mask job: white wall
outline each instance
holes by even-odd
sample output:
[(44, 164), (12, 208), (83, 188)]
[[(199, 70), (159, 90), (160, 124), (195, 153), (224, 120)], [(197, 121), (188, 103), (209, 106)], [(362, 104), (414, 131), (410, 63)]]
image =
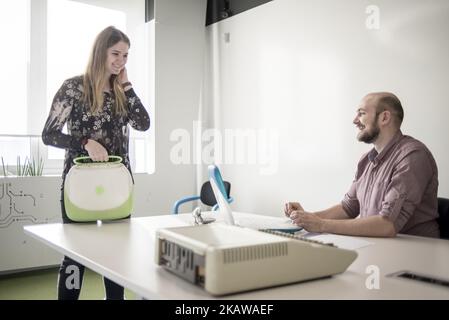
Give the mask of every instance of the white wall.
[[(449, 152), (447, 146), (447, 121), (449, 114), (447, 99), (449, 80), (449, 3), (445, 0), (420, 1), (416, 0), (389, 1), (379, 0), (375, 2), (355, 0), (337, 1), (276, 0), (208, 27), (207, 80), (205, 100), (210, 109), (204, 118), (210, 128), (214, 126), (222, 131), (231, 128), (271, 129), (279, 133), (278, 168), (273, 175), (261, 175), (262, 165), (222, 164), (223, 178), (232, 182), (232, 193), (236, 200), (233, 206), (236, 210), (275, 215), (281, 214), (284, 201), (300, 200), (308, 210), (317, 210), (339, 202), (349, 187), (354, 175), (357, 161), (371, 147), (356, 141), (356, 129), (352, 123), (359, 101), (366, 93), (376, 91), (393, 91), (401, 99), (405, 112), (403, 132), (423, 141), (433, 153), (439, 167), (440, 195), (449, 197)], [(380, 8), (380, 30), (369, 30), (365, 24), (368, 14), (364, 11), (372, 3)], [(224, 33), (230, 33), (230, 43), (224, 41)]]
[(149, 214), (159, 213), (164, 214), (170, 212), (174, 202), (182, 197), (195, 194), (196, 187), (195, 164), (174, 164), (170, 158), (170, 153), (175, 142), (170, 141), (170, 136), (173, 131), (179, 129), (191, 130), (193, 121), (198, 118), (198, 109), (200, 101), (200, 90), (203, 70), (204, 56), (206, 0), (155, 0), (155, 123), (155, 144), (156, 150), (155, 173), (150, 176), (145, 189), (151, 193), (148, 210)]

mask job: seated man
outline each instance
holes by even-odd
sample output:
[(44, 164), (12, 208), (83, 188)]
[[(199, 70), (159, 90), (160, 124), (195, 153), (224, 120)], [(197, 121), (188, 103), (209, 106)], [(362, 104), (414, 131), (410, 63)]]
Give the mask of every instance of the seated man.
[(431, 237), (439, 237), (437, 202), (438, 176), (436, 163), (431, 153), (423, 143), (409, 136), (403, 135), (400, 129), (404, 114), (399, 100), (393, 93), (371, 93), (364, 97), (353, 122), (359, 130), (357, 140), (373, 144), (374, 148), (362, 157), (358, 164), (355, 179), (341, 203), (323, 211), (312, 213), (305, 211), (298, 202), (285, 203), (285, 214), (290, 217), (295, 224), (311, 232), (321, 232), (360, 236), (393, 237), (400, 233)]

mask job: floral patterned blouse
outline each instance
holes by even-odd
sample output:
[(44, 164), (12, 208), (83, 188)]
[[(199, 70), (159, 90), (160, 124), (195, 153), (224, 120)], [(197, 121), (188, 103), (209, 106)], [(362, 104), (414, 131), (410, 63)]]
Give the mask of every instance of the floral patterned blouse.
[[(63, 180), (73, 164), (73, 159), (80, 156), (88, 156), (87, 152), (82, 148), (81, 143), (84, 138), (92, 139), (100, 143), (107, 151), (109, 155), (117, 155), (123, 157), (123, 163), (131, 173), (129, 157), (129, 125), (136, 130), (145, 131), (150, 127), (150, 119), (146, 110), (132, 88), (125, 92), (128, 103), (128, 116), (121, 116), (113, 114), (112, 109), (114, 102), (114, 94), (104, 92), (104, 99), (103, 108), (98, 115), (91, 114), (89, 109), (81, 100), (83, 92), (83, 76), (78, 76), (65, 81), (54, 97), (49, 115), (42, 133), (42, 137), (44, 144), (66, 149), (63, 174)], [(63, 127), (67, 122), (67, 134), (62, 132)]]

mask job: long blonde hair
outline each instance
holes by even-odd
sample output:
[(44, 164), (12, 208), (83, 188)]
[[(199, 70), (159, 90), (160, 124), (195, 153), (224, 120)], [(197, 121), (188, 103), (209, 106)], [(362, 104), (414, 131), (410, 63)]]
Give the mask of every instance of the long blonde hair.
[(103, 90), (108, 81), (110, 81), (110, 85), (114, 94), (115, 98), (113, 109), (114, 113), (123, 116), (127, 114), (126, 97), (117, 76), (113, 75), (109, 78), (106, 75), (107, 50), (122, 40), (130, 47), (130, 39), (121, 31), (112, 26), (105, 29), (98, 34), (94, 43), (83, 79), (83, 95), (82, 99), (87, 106), (90, 106), (90, 110), (92, 114), (97, 114), (102, 109), (104, 100), (103, 97)]

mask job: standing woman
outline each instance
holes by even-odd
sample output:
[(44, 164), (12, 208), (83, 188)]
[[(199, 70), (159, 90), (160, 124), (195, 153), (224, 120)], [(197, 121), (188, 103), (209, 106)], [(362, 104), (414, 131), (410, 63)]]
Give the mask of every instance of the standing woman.
[[(61, 201), (61, 207), (63, 223), (73, 223), (66, 215), (64, 204), (64, 183), (66, 175), (73, 164), (74, 158), (87, 155), (94, 161), (107, 161), (109, 155), (117, 155), (123, 157), (123, 163), (131, 173), (128, 151), (129, 141), (129, 125), (136, 130), (145, 131), (150, 127), (150, 118), (128, 79), (126, 65), (130, 43), (129, 38), (122, 32), (111, 25), (98, 34), (93, 47), (85, 74), (65, 80), (55, 96), (42, 134), (43, 144), (65, 149), (64, 169), (62, 174)], [(58, 299), (78, 299), (80, 292), (85, 267), (65, 255), (59, 270), (58, 285)], [(124, 288), (104, 277), (106, 299), (124, 299)], [(76, 268), (80, 277), (76, 283), (72, 283)], [(63, 127), (67, 122), (67, 134), (62, 132)]]

